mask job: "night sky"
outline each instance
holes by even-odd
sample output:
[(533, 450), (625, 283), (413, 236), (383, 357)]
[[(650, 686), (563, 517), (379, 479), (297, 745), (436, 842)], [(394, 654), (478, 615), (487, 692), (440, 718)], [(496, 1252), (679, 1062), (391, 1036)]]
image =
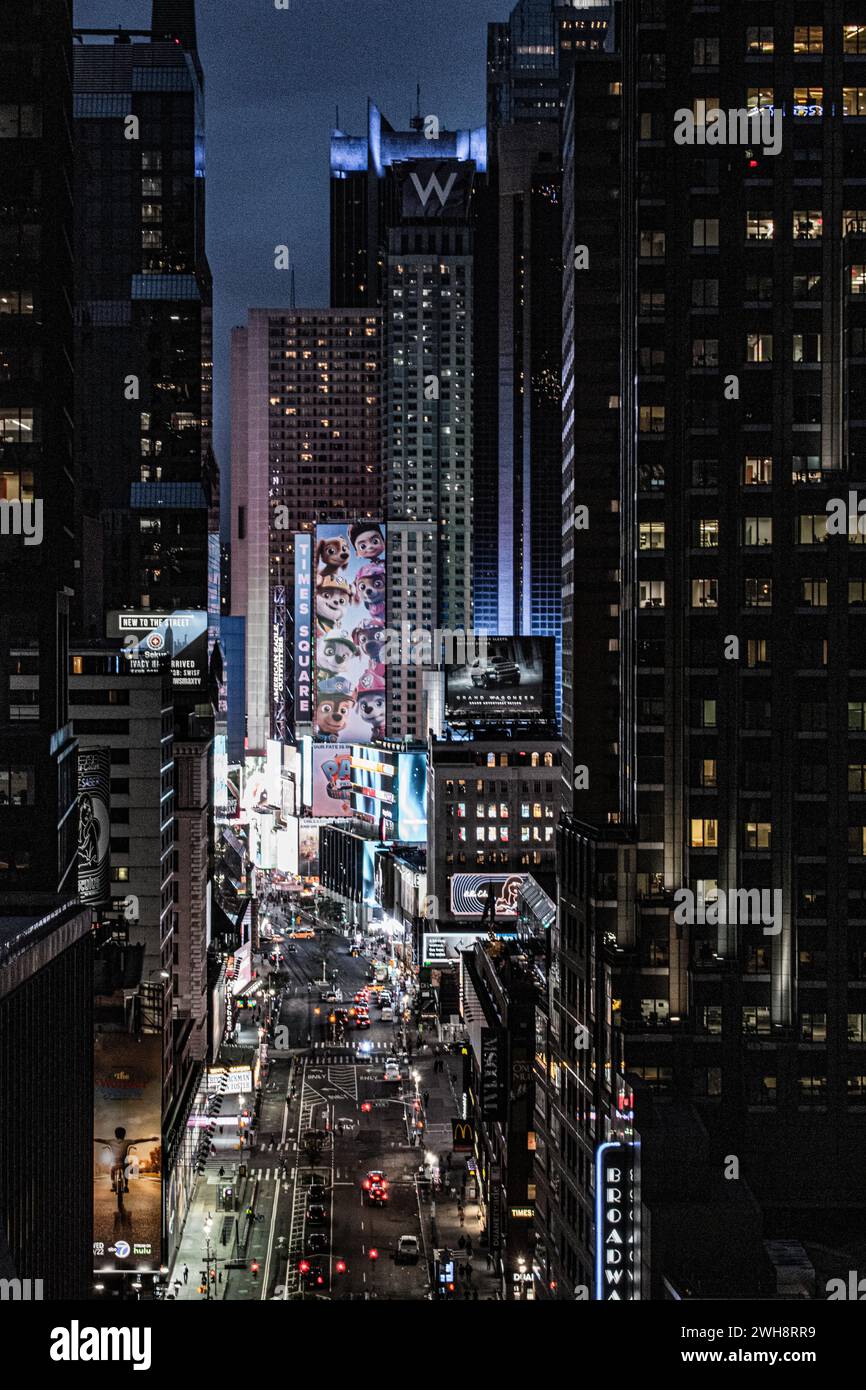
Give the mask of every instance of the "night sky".
[[(485, 117), (486, 23), (508, 17), (514, 0), (294, 0), (290, 11), (276, 10), (272, 0), (198, 0), (199, 47), (205, 74), (207, 129), (207, 242), (215, 289), (216, 449), (225, 478), (229, 465), (227, 391), (229, 329), (245, 320), (247, 307), (289, 304), (289, 275), (273, 268), (273, 247), (282, 242), (291, 248), (296, 268), (296, 302), (300, 307), (329, 304), (328, 160), (330, 135), (339, 105), (340, 127), (351, 133), (363, 133), (369, 95), (397, 128), (405, 128), (414, 107), (416, 82), (420, 82), (422, 112), (436, 114), (447, 128), (481, 125)], [(150, 19), (150, 0), (73, 0), (76, 26), (146, 28)]]

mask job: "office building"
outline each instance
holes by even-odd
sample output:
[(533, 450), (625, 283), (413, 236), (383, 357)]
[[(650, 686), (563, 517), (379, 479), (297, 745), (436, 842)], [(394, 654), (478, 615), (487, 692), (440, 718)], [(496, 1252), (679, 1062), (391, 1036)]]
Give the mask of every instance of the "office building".
[(518, 889), (530, 874), (552, 894), (555, 883), (555, 840), (561, 800), (560, 748), (555, 739), (529, 736), (524, 739), (486, 738), (466, 741), (429, 740), (427, 874), (428, 891), (434, 897), (437, 930), (456, 935), (477, 929), (486, 901), (488, 883), (496, 884), (497, 920), (514, 920)]
[(207, 607), (208, 531), (218, 524), (218, 475), (211, 447), (211, 279), (204, 248), (205, 197), (203, 76), (196, 48), (194, 3), (162, 5), (156, 0), (152, 31), (117, 31), (110, 42), (104, 31), (80, 31), (74, 54), (76, 161), (76, 426), (77, 525), (82, 567), (77, 627), (87, 639), (105, 636), (104, 613), (124, 607), (171, 611)]
[(496, 633), (546, 635), (556, 638), (559, 659), (561, 598), (560, 545), (561, 327), (556, 309), (561, 297), (561, 108), (576, 55), (601, 49), (607, 34), (610, 6), (571, 7), (548, 0), (519, 0), (507, 21), (488, 25), (487, 97), (490, 194), (479, 215), (484, 224), (483, 244), (492, 251), (494, 266), (479, 267), (476, 315), (480, 356), (476, 402), (474, 515), (475, 625)]
[[(589, 1161), (629, 1106), (623, 1076), (650, 1093), (657, 1113), (684, 1101), (694, 1106), (715, 1163), (734, 1152), (760, 1210), (764, 1239), (846, 1242), (858, 1228), (857, 1158), (863, 1143), (864, 875), (860, 767), (863, 561), (856, 527), (836, 534), (829, 518), (861, 481), (860, 311), (863, 226), (857, 183), (866, 164), (857, 112), (866, 59), (857, 17), (833, 2), (810, 16), (780, 4), (763, 26), (746, 4), (673, 22), (658, 0), (648, 0), (623, 18), (621, 59), (580, 64), (565, 127), (564, 362), (575, 355), (564, 381), (563, 495), (568, 504), (564, 568), (565, 618), (565, 815), (560, 831), (561, 1010), (589, 1028), (595, 1060), (563, 1054), (560, 1117), (571, 1143), (551, 1164), (549, 1252), (559, 1297), (590, 1279)], [(713, 147), (707, 112), (733, 109), (734, 124)], [(576, 1195), (576, 1221), (557, 1197), (556, 1182)], [(691, 111), (695, 138), (674, 139)], [(741, 135), (735, 116), (740, 107), (754, 118)]]
[[(312, 531), (319, 520), (381, 519), (383, 503), (380, 466), (381, 316), (376, 309), (326, 309), (250, 310), (247, 326), (233, 329), (231, 357), (232, 435), (232, 615), (246, 619), (246, 731), (248, 752), (264, 753), (268, 737), (276, 736), (272, 672), (272, 626), (279, 605), (289, 625), (293, 610), (295, 532)], [(282, 688), (289, 703), (293, 682), (293, 652), (290, 640)], [(290, 713), (281, 738), (295, 727)]]
[(0, 79), (0, 173), (5, 193), (0, 247), (0, 691), (0, 891), (76, 894), (77, 780), (75, 749), (68, 721), (66, 671), (70, 603), (76, 580), (73, 557), (72, 372), (72, 95), (70, 75), (71, 5), (67, 0), (10, 0), (0, 12), (0, 36), (4, 57)]

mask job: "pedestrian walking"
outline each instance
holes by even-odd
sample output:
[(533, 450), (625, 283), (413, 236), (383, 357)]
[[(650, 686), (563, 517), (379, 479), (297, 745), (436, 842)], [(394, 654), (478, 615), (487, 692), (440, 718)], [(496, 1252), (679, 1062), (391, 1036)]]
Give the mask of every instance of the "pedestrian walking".
[(466, 1238), (462, 1233), (459, 1239), (458, 1245), (461, 1250), (464, 1250), (466, 1246)]
[(224, 1177), (225, 1171), (224, 1167), (221, 1165), (218, 1171), (218, 1175), (220, 1179)]
[(471, 1291), (471, 1296), (473, 1300), (478, 1300), (479, 1296), (477, 1287), (473, 1287)]
[(423, 1093), (423, 1103), (425, 1110), (427, 1107), (429, 1102), (430, 1094), (429, 1090), (425, 1090)]
[(492, 1271), (493, 1267), (493, 1258), (489, 1250), (486, 1254), (486, 1267), (488, 1272)]
[(473, 1253), (473, 1247), (471, 1237), (467, 1235), (466, 1240), (466, 1252), (469, 1257), (472, 1257)]
[(447, 1168), (450, 1171), (452, 1167), (452, 1153), (448, 1152), (446, 1156)]
[(188, 1283), (189, 1274), (189, 1270), (187, 1265), (185, 1264), (183, 1268), (183, 1280), (184, 1284)]

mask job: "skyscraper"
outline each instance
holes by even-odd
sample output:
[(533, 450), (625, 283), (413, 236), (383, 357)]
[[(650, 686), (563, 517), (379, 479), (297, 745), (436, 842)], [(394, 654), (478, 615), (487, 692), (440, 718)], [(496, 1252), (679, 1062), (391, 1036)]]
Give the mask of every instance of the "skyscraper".
[[(337, 130), (332, 137), (332, 266), (369, 266), (355, 275), (367, 295), (374, 264), (381, 279), (376, 302), (383, 303), (384, 379), (383, 481), (386, 501), (389, 588), (386, 617), (390, 629), (432, 633), (436, 628), (463, 629), (472, 626), (472, 440), (474, 179), (486, 170), (485, 130), (445, 131), (434, 117), (416, 117), (411, 131), (395, 132), (371, 103), (366, 137), (351, 137)], [(426, 735), (422, 666), (413, 663), (389, 666), (389, 733)], [(332, 293), (351, 292), (349, 269), (332, 275)]]
[[(575, 55), (603, 47), (610, 11), (603, 3), (580, 10), (548, 0), (519, 0), (508, 21), (489, 25), (487, 104), (491, 194), (485, 206), (485, 244), (496, 263), (475, 310), (485, 325), (479, 368), (477, 450), (478, 466), (474, 499), (476, 624), (497, 632), (555, 636), (559, 648), (561, 598), (559, 538), (562, 511), (559, 482), (561, 419), (561, 331), (556, 309), (561, 294), (561, 107)], [(495, 358), (493, 373), (483, 371), (492, 341)], [(485, 312), (483, 296), (493, 294), (495, 307)]]
[(0, 891), (76, 893), (76, 750), (68, 719), (66, 672), (70, 602), (74, 585), (72, 437), (72, 99), (68, 54), (71, 43), (71, 5), (65, 0), (51, 0), (40, 6), (27, 0), (13, 0), (0, 14), (4, 60), (0, 77), (0, 172), (6, 194), (0, 231), (0, 639)]
[[(381, 519), (383, 499), (380, 456), (381, 316), (377, 309), (326, 309), (250, 310), (247, 326), (233, 329), (231, 365), (232, 426), (232, 613), (246, 617), (247, 736), (249, 751), (263, 752), (268, 738), (276, 735), (272, 694), (272, 622), (278, 594), (291, 623), (295, 533), (312, 530), (317, 520)], [(293, 653), (290, 641), (284, 688), (290, 697)]]
[[(645, 0), (622, 23), (622, 71), (578, 72), (566, 154), (565, 326), (564, 361), (574, 351), (573, 400), (565, 405), (563, 495), (568, 504), (563, 593), (575, 595), (565, 620), (566, 790), (572, 806), (561, 827), (560, 954), (564, 1016), (589, 1027), (593, 1052), (566, 1060), (563, 1111), (577, 1143), (550, 1165), (552, 1186), (575, 1191), (574, 1218), (553, 1214), (552, 1264), (570, 1284), (587, 1277), (592, 1250), (586, 1161), (616, 1121), (615, 1077), (626, 1073), (659, 1114), (693, 1113), (717, 1165), (734, 1153), (767, 1233), (788, 1239), (849, 1239), (863, 1139), (861, 1028), (866, 990), (861, 732), (863, 727), (862, 538), (856, 526), (830, 523), (862, 481), (862, 217), (857, 190), (866, 157), (857, 116), (866, 63), (863, 27), (835, 0), (807, 17), (787, 4), (773, 7), (774, 25), (757, 25), (746, 3), (674, 23), (662, 2)], [(666, 1276), (712, 1296), (727, 1252), (717, 1246), (712, 1261), (672, 1257)], [(620, 169), (610, 163), (621, 104)]]
[[(154, 5), (154, 37), (121, 32), (112, 43), (95, 33), (75, 48), (77, 323), (76, 345), (79, 374), (76, 400), (78, 500), (77, 519), (82, 551), (80, 624), (83, 636), (104, 636), (103, 611), (127, 607), (163, 610), (206, 608), (209, 511), (216, 504), (217, 473), (211, 449), (211, 279), (204, 248), (204, 132), (202, 72), (195, 47), (194, 6)], [(167, 25), (174, 37), (156, 38)]]

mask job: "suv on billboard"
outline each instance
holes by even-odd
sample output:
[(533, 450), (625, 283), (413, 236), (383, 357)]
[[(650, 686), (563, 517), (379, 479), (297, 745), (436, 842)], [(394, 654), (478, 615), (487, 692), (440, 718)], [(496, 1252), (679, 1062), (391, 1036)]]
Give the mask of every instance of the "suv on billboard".
[(471, 670), (471, 680), (474, 687), (479, 688), (488, 688), (498, 686), (512, 686), (520, 683), (521, 677), (520, 668), (510, 659), (503, 657), (491, 657), (486, 666), (479, 666)]

